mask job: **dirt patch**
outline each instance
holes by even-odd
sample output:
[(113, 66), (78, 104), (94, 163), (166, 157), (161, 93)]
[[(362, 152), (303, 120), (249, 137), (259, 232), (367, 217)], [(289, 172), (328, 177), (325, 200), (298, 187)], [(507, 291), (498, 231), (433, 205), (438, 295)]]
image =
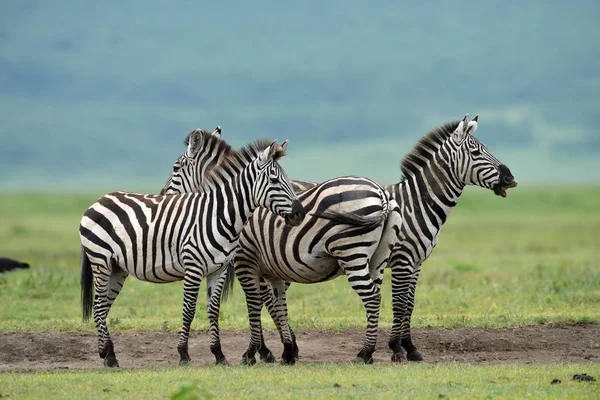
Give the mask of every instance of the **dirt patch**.
[[(536, 326), (508, 329), (458, 328), (452, 329), (421, 328), (413, 330), (413, 339), (419, 347), (428, 363), (466, 362), (476, 364), (520, 363), (524, 364), (545, 363), (600, 363), (600, 325), (590, 324), (567, 325)], [(85, 369), (102, 367), (102, 361), (97, 354), (96, 335), (71, 333), (57, 334), (38, 333), (30, 334), (0, 334), (0, 370), (59, 369)], [(133, 368), (156, 366), (177, 366), (177, 333), (140, 333), (116, 333), (112, 335), (118, 360), (122, 368)], [(300, 352), (300, 363), (328, 362), (343, 363), (352, 360), (358, 351), (364, 336), (364, 330), (353, 329), (342, 332), (320, 331), (301, 331), (296, 334)], [(248, 343), (249, 333), (241, 331), (223, 331), (221, 337), (223, 349), (231, 364), (237, 364)], [(209, 349), (209, 334), (202, 332), (193, 332), (190, 341), (190, 353), (193, 365), (210, 365), (215, 361)], [(391, 352), (387, 347), (388, 329), (381, 329), (379, 336), (379, 344), (374, 357), (376, 363), (390, 363)], [(277, 356), (283, 351), (277, 332), (267, 331), (265, 335), (267, 344)]]

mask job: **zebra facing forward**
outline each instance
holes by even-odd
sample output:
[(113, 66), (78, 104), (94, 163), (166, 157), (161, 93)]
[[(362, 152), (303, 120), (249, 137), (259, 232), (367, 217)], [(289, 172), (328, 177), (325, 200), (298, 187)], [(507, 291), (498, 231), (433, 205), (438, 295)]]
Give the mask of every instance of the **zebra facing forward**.
[[(270, 240), (255, 248), (256, 253), (235, 254), (234, 262), (238, 279), (246, 294), (252, 337), (248, 350), (243, 356), (242, 363), (253, 364), (262, 340), (260, 309), (266, 298), (261, 292), (260, 279), (264, 276), (270, 282), (276, 295), (282, 302), (270, 310), (285, 346), (281, 362), (293, 364), (298, 356), (294, 336), (287, 323), (287, 307), (285, 299), (284, 281), (313, 283), (325, 281), (345, 273), (350, 283), (363, 301), (367, 313), (368, 327), (365, 342), (358, 356), (361, 362), (371, 362), (375, 345), (380, 301), (379, 287), (382, 277), (382, 269), (389, 254), (392, 241), (401, 224), (398, 206), (383, 187), (368, 179), (360, 177), (342, 177), (325, 182), (298, 196), (306, 212), (311, 214), (297, 228), (289, 229), (270, 211), (256, 210), (244, 231), (244, 235), (269, 235)], [(193, 191), (202, 184), (201, 163), (185, 163), (186, 168), (175, 168), (165, 187), (174, 192)], [(293, 245), (297, 250), (289, 254), (285, 249)], [(261, 258), (261, 254), (269, 254), (268, 258)], [(175, 185), (168, 182), (186, 182)], [(275, 358), (270, 353), (270, 362)], [(384, 231), (394, 233), (385, 235)], [(240, 243), (245, 239), (241, 236)]]
[[(285, 173), (277, 162), (285, 153), (287, 142), (280, 146), (276, 141), (258, 140), (237, 151), (232, 151), (228, 145), (221, 143), (216, 147), (227, 154), (221, 162), (207, 171), (201, 186), (202, 192), (179, 195), (149, 195), (119, 192), (108, 194), (97, 200), (84, 214), (79, 228), (82, 247), (82, 308), (84, 319), (89, 319), (92, 307), (99, 340), (99, 354), (106, 366), (118, 366), (113, 344), (107, 329), (106, 318), (112, 304), (119, 293), (127, 276), (131, 275), (141, 280), (157, 283), (184, 281), (183, 322), (178, 345), (181, 366), (189, 363), (188, 344), (189, 331), (195, 313), (198, 290), (203, 278), (215, 274), (220, 277), (237, 244), (242, 228), (257, 207), (266, 207), (285, 219), (286, 224), (298, 225), (304, 217), (304, 212)], [(202, 137), (208, 145), (219, 140), (218, 136), (207, 134)]]
[[(422, 264), (430, 255), (437, 243), (442, 226), (455, 206), (466, 185), (474, 185), (489, 189), (499, 196), (506, 197), (506, 189), (517, 187), (517, 182), (506, 165), (502, 164), (473, 134), (478, 127), (478, 115), (471, 122), (467, 114), (462, 121), (451, 122), (434, 129), (422, 138), (401, 162), (401, 170), (404, 176), (401, 182), (385, 187), (400, 206), (403, 224), (398, 234), (398, 244), (393, 248), (388, 265), (391, 269), (392, 275), (393, 321), (389, 345), (393, 352), (392, 361), (401, 362), (407, 358), (411, 361), (422, 361), (423, 357), (411, 340), (410, 327), (416, 286)], [(272, 300), (267, 285), (263, 285), (266, 308), (273, 309)], [(263, 342), (261, 357), (267, 361), (272, 361), (271, 353)], [(293, 182), (295, 186), (305, 189), (311, 187), (311, 182)], [(238, 251), (246, 251), (246, 243), (241, 242)], [(254, 240), (270, 240), (268, 236)], [(406, 357), (403, 348), (407, 351)]]

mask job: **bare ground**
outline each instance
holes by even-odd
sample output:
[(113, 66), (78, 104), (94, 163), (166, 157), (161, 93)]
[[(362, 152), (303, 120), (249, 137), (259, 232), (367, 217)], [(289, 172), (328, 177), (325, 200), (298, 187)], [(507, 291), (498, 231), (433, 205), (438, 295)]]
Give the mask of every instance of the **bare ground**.
[[(422, 352), (427, 363), (466, 362), (476, 364), (491, 364), (514, 363), (528, 364), (545, 363), (600, 363), (600, 325), (591, 324), (535, 326), (505, 329), (462, 328), (450, 329), (422, 328), (413, 330), (413, 340)], [(0, 335), (0, 371), (50, 369), (86, 369), (102, 367), (102, 361), (97, 355), (96, 334), (65, 333), (61, 334), (39, 333), (9, 333)], [(112, 335), (121, 368), (135, 368), (157, 366), (176, 366), (179, 358), (176, 349), (177, 333), (140, 333), (116, 333)], [(358, 351), (364, 336), (364, 329), (352, 329), (343, 332), (321, 331), (310, 330), (297, 332), (297, 339), (300, 350), (300, 363), (330, 362), (343, 363), (352, 360)], [(242, 331), (222, 331), (221, 336), (223, 350), (231, 364), (237, 364), (248, 343), (250, 333)], [(209, 349), (209, 334), (202, 332), (193, 332), (190, 339), (190, 353), (193, 365), (210, 365), (215, 361)], [(390, 363), (391, 352), (387, 347), (388, 329), (381, 329), (379, 336), (378, 348), (374, 356), (376, 363)], [(266, 331), (265, 336), (266, 343), (277, 356), (282, 350), (277, 331)]]

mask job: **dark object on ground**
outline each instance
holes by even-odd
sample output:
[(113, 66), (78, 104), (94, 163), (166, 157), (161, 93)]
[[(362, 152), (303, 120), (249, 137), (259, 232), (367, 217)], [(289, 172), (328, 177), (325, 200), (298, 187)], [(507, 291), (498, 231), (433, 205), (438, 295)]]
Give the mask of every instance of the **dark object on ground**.
[(585, 373), (581, 374), (575, 374), (572, 379), (576, 381), (585, 381), (592, 382), (597, 380), (594, 377), (590, 376)]
[(339, 388), (342, 386), (338, 383), (334, 383), (333, 386), (335, 388)]
[(561, 380), (556, 378), (552, 380), (550, 384), (560, 384), (561, 382)]
[(26, 269), (30, 268), (28, 263), (23, 263), (12, 259), (6, 258), (0, 258), (0, 274), (1, 274), (8, 271), (19, 269)]

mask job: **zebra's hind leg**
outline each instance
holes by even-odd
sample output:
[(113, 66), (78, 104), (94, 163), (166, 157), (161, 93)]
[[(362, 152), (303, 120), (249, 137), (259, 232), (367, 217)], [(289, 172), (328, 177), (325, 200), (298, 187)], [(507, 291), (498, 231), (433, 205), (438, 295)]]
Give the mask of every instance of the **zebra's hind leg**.
[(222, 273), (214, 273), (208, 276), (207, 283), (207, 289), (208, 305), (207, 303), (209, 321), (210, 341), (210, 348), (212, 353), (215, 357), (217, 365), (229, 365), (222, 351), (220, 340), (219, 325), (219, 321), (221, 297), (227, 274), (227, 269), (224, 269)]
[(182, 329), (180, 333), (179, 341), (177, 349), (180, 356), (179, 366), (187, 366), (191, 360), (188, 350), (188, 341), (191, 324), (194, 318), (196, 310), (196, 306), (199, 288), (204, 275), (204, 269), (193, 266), (191, 267), (186, 266), (184, 278), (183, 319)]
[(256, 363), (255, 353), (260, 349), (262, 338), (261, 313), (262, 305), (262, 300), (260, 290), (260, 280), (253, 268), (245, 265), (236, 264), (235, 268), (237, 278), (244, 291), (248, 313), (250, 333), (250, 342), (247, 350), (242, 356), (240, 365), (252, 365)]
[[(284, 340), (281, 329), (281, 323), (277, 321), (278, 317), (275, 311), (274, 304), (274, 297), (273, 292), (269, 284), (261, 277), (261, 295), (263, 302), (276, 326), (280, 336), (282, 343)], [(259, 351), (261, 360), (268, 363), (274, 363), (276, 359), (270, 349), (269, 350), (264, 341), (264, 334), (261, 337), (261, 347)], [(292, 339), (293, 355), (296, 361), (299, 359), (299, 351), (295, 334), (289, 324), (288, 325)], [(285, 292), (291, 284), (289, 282), (285, 282)]]
[(347, 277), (350, 284), (361, 299), (366, 310), (367, 324), (367, 330), (364, 343), (354, 362), (369, 364), (373, 363), (373, 354), (375, 350), (377, 339), (379, 313), (381, 305), (381, 295), (369, 273), (369, 269), (367, 264), (359, 265), (348, 265), (344, 262), (338, 260)]
[(114, 346), (109, 334), (108, 328), (106, 322), (108, 311), (110, 307), (108, 297), (108, 293), (111, 280), (111, 274), (109, 269), (103, 266), (94, 265), (93, 268), (94, 275), (95, 297), (93, 307), (95, 325), (98, 333), (98, 345), (99, 355), (104, 361), (104, 365), (108, 367), (119, 367), (114, 351)]
[(288, 322), (288, 314), (286, 296), (285, 294), (286, 290), (285, 282), (279, 279), (270, 278), (270, 281), (273, 292), (273, 298), (274, 302), (273, 306), (275, 315), (274, 322), (279, 325), (278, 329), (280, 332), (284, 349), (281, 358), (281, 364), (286, 365), (294, 365), (297, 359), (297, 345), (295, 348), (295, 337), (294, 337)]
[[(275, 320), (276, 316), (274, 312), (272, 294), (270, 287), (266, 281), (261, 276), (260, 281), (260, 286), (262, 303), (267, 309), (281, 336), (281, 332), (279, 329), (279, 324)], [(272, 363), (276, 362), (276, 359), (272, 352), (266, 345), (264, 339), (264, 334), (261, 328), (261, 342), (259, 351), (260, 359), (266, 363)]]

